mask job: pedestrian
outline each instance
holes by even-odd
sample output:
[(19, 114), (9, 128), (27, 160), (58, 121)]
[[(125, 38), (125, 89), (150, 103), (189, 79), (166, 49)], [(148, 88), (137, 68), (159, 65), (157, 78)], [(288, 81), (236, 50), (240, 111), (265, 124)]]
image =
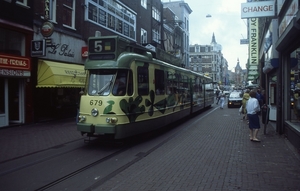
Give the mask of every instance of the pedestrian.
[(216, 95), (216, 100), (218, 100), (220, 91), (218, 88), (215, 93)]
[(220, 104), (220, 108), (223, 109), (224, 107), (225, 99), (225, 95), (223, 89), (219, 96)]
[(256, 97), (259, 103), (260, 107), (263, 105), (263, 99), (260, 89), (257, 89), (256, 92)]
[(249, 92), (251, 91), (248, 89), (244, 92), (242, 102), (242, 113), (244, 114), (243, 119), (243, 120), (246, 119), (247, 121), (247, 117), (246, 104), (250, 97)]
[(260, 106), (258, 101), (256, 98), (256, 91), (251, 90), (249, 94), (250, 96), (249, 100), (248, 100), (246, 105), (247, 115), (249, 122), (250, 136), (250, 140), (254, 142), (260, 142), (260, 141), (257, 137), (258, 132), (260, 128), (260, 122), (259, 117), (257, 113), (260, 112)]
[(220, 90), (218, 88), (215, 93), (216, 97), (216, 102), (217, 100), (216, 104), (218, 105), (219, 101)]

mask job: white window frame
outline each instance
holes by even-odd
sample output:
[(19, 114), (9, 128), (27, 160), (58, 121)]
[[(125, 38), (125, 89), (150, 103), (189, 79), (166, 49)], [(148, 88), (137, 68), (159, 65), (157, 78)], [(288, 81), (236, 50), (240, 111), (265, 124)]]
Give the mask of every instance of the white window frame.
[[(49, 17), (50, 17), (49, 20), (53, 23), (57, 23), (56, 20), (56, 0), (50, 0), (49, 3), (49, 10), (50, 8), (49, 13), (50, 14)], [(41, 17), (43, 19), (45, 19), (43, 14)]]
[[(127, 6), (121, 2), (117, 0), (115, 0), (103, 1), (103, 4), (99, 4), (99, 1), (89, 0), (85, 0), (85, 5), (87, 5), (87, 8), (85, 10), (85, 21), (88, 21), (94, 23), (94, 24), (104, 28), (120, 35), (126, 38), (136, 41), (136, 33), (140, 33), (136, 30), (136, 19), (137, 13)], [(105, 23), (100, 23), (99, 20), (99, 15), (100, 11), (102, 11), (106, 13), (106, 18)], [(114, 20), (114, 27), (108, 27), (109, 21), (109, 19), (108, 14), (112, 16)], [(117, 26), (119, 26), (118, 23), (121, 23), (122, 29), (122, 31), (119, 31)], [(89, 11), (93, 11), (90, 6), (94, 6), (95, 8), (95, 13)]]
[(147, 8), (147, 0), (141, 0), (141, 6), (145, 8), (146, 10)]
[(161, 20), (161, 11), (160, 13), (159, 9), (155, 8), (157, 7), (152, 6), (152, 17), (156, 20), (160, 22)]
[[(30, 8), (28, 5), (28, 0), (23, 0), (22, 2), (18, 0), (16, 0), (16, 4), (22, 6), (26, 8)], [(11, 2), (11, 1), (10, 0), (10, 2)]]
[(143, 44), (147, 43), (147, 31), (145, 29), (141, 28), (141, 44)]
[(152, 29), (152, 40), (158, 43), (158, 44), (162, 43), (160, 41), (161, 38), (160, 37), (160, 32), (158, 30), (154, 29)]
[(72, 12), (71, 26), (64, 24), (63, 25), (63, 26), (68, 28), (75, 29), (75, 10), (76, 12), (75, 8), (76, 0), (72, 0), (73, 2), (73, 3), (72, 7), (66, 6), (68, 5), (63, 4), (64, 8), (67, 8), (73, 11)]

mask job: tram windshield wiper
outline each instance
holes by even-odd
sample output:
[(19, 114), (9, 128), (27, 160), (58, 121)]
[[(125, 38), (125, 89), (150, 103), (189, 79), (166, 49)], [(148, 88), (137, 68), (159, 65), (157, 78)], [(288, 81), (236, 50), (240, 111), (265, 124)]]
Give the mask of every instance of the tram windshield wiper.
[(110, 88), (112, 84), (112, 80), (110, 81), (96, 94), (101, 95), (108, 95), (109, 93)]

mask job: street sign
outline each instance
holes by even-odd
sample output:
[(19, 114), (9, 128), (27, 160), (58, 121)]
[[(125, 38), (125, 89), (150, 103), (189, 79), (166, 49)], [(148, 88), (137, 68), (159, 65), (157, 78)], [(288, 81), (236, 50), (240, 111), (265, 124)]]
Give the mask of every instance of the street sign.
[(240, 44), (249, 44), (249, 39), (240, 39)]

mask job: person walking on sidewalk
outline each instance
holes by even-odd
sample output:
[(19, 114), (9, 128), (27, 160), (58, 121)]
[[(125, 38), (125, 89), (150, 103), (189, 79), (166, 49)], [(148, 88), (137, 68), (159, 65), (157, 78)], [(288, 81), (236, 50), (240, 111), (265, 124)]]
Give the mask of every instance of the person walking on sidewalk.
[(224, 107), (225, 100), (225, 96), (224, 91), (222, 91), (219, 96), (220, 98), (220, 108), (223, 109)]
[(247, 118), (246, 104), (250, 97), (249, 93), (250, 91), (248, 88), (244, 93), (242, 99), (242, 113), (244, 114), (243, 119), (249, 120)]
[(260, 141), (257, 137), (258, 132), (260, 128), (260, 124), (259, 117), (257, 113), (260, 112), (260, 106), (258, 101), (256, 98), (256, 91), (251, 90), (249, 94), (250, 96), (249, 100), (248, 100), (246, 105), (247, 115), (249, 122), (250, 136), (250, 140), (256, 142), (260, 142)]

